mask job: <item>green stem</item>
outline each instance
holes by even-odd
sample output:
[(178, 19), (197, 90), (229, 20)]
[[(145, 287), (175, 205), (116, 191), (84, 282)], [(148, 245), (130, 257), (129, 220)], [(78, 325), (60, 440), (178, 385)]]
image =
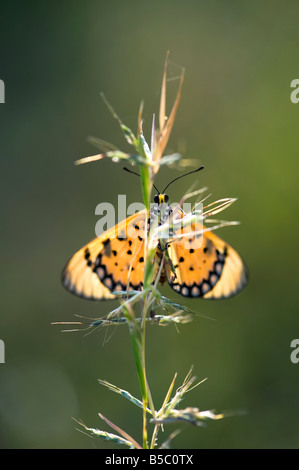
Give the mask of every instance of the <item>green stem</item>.
[[(148, 449), (147, 416), (147, 408), (149, 402), (153, 414), (155, 413), (151, 396), (147, 382), (146, 376), (145, 351), (146, 316), (147, 316), (149, 305), (145, 297), (141, 309), (141, 316), (142, 320), (140, 326), (136, 321), (134, 315), (131, 315), (131, 326), (134, 322), (134, 327), (130, 327), (130, 332), (133, 349), (139, 382), (142, 396), (143, 408), (143, 448)], [(150, 207), (150, 199), (152, 187), (152, 169), (150, 165), (140, 165), (141, 186), (142, 190), (143, 202), (149, 215)], [(139, 153), (150, 162), (151, 158), (150, 152), (142, 134), (141, 123), (139, 125), (139, 133), (136, 147)], [(145, 262), (144, 285), (145, 290), (147, 287), (149, 275), (147, 271), (152, 267), (152, 263), (147, 259), (148, 247), (148, 240), (146, 236), (145, 249)]]
[(140, 325), (136, 320), (132, 311), (124, 307), (126, 317), (128, 321), (129, 325), (129, 329), (132, 346), (137, 372), (141, 393), (142, 397), (143, 407), (143, 448), (148, 449), (147, 426), (146, 415), (147, 411), (148, 399), (148, 390), (147, 386), (145, 365), (144, 342), (144, 332)]

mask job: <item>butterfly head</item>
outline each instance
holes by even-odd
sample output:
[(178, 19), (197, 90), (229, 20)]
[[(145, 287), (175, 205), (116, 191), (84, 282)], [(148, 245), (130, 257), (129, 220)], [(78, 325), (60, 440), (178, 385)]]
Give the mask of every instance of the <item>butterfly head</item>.
[(150, 217), (151, 223), (158, 223), (158, 225), (160, 225), (166, 222), (172, 212), (171, 208), (168, 203), (169, 198), (167, 194), (158, 192), (154, 197), (154, 203), (152, 207), (151, 206)]
[(161, 193), (154, 195), (154, 203), (160, 205), (168, 202), (169, 198), (167, 194), (159, 194)]

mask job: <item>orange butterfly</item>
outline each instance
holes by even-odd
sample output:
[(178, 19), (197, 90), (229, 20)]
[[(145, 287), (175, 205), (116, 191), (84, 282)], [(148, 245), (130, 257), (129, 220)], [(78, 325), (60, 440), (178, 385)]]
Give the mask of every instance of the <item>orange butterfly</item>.
[[(154, 200), (155, 204), (149, 219), (146, 209), (131, 216), (93, 240), (74, 254), (67, 264), (63, 272), (63, 284), (70, 292), (87, 299), (99, 300), (104, 299), (113, 299), (118, 295), (113, 292), (131, 290), (142, 290), (144, 275), (144, 249), (148, 228), (152, 218), (158, 218), (158, 226), (172, 217), (172, 211), (167, 203), (169, 197), (163, 192), (155, 196)], [(196, 242), (197, 235), (191, 235), (188, 240), (175, 239), (165, 244), (161, 242), (157, 244), (155, 259), (157, 270), (161, 269), (160, 283), (168, 282), (172, 289), (183, 296), (188, 297), (210, 299), (218, 299), (231, 297), (244, 288), (247, 282), (247, 276), (246, 269), (238, 253), (229, 245), (213, 233), (205, 229), (200, 236), (201, 240), (200, 248)], [(186, 232), (198, 233), (197, 227), (193, 223)], [(181, 209), (178, 217), (183, 217), (184, 213)]]

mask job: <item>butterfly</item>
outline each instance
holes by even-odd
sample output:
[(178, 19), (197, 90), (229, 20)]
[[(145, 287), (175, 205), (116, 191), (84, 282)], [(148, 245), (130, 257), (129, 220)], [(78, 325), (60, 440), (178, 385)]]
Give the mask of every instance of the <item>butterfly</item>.
[[(168, 204), (168, 196), (164, 191), (154, 196), (154, 205), (149, 216), (145, 209), (138, 212), (124, 220), (87, 244), (74, 254), (67, 264), (63, 272), (62, 281), (65, 288), (76, 295), (86, 299), (99, 300), (117, 298), (117, 291), (139, 291), (143, 289), (145, 259), (144, 254), (145, 241), (149, 227), (153, 220), (160, 225), (172, 217), (172, 210)], [(159, 283), (163, 284), (167, 281), (170, 287), (179, 294), (185, 297), (209, 299), (218, 299), (227, 298), (235, 295), (244, 288), (247, 282), (247, 270), (239, 254), (228, 244), (212, 232), (206, 229), (199, 235), (194, 223), (182, 230), (191, 234), (187, 239), (178, 237), (169, 242), (157, 244), (154, 262), (156, 266), (156, 274), (160, 271)], [(183, 210), (179, 209), (179, 218), (184, 216)], [(182, 175), (171, 182), (165, 189), (174, 181), (186, 175)]]

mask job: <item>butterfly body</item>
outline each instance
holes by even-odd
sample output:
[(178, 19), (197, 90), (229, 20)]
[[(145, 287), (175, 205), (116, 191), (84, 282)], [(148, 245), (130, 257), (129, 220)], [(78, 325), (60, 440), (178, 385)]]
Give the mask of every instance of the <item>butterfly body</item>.
[[(79, 250), (69, 261), (63, 272), (63, 284), (68, 290), (77, 295), (89, 299), (98, 300), (116, 298), (116, 291), (143, 290), (145, 256), (145, 240), (149, 231), (172, 220), (175, 212), (177, 218), (185, 216), (181, 209), (174, 211), (168, 204), (168, 196), (164, 194), (157, 194), (154, 199), (154, 204), (149, 214), (144, 210), (134, 214), (92, 241)], [(157, 267), (156, 274), (160, 270), (159, 282), (163, 284), (167, 281), (172, 289), (183, 296), (210, 299), (226, 298), (236, 294), (245, 286), (247, 278), (245, 267), (240, 257), (235, 250), (213, 233), (203, 230), (201, 234), (197, 227), (192, 224), (176, 232), (174, 239), (160, 238), (157, 243), (154, 263)], [(181, 235), (183, 231), (192, 234), (187, 238)]]

